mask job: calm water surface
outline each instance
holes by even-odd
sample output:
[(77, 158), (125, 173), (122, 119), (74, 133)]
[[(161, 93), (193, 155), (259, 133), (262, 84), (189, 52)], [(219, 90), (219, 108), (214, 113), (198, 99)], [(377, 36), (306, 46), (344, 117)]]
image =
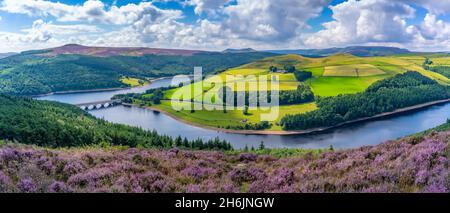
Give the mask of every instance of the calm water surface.
[[(317, 134), (297, 136), (257, 135), (247, 135), (224, 133), (191, 126), (178, 121), (166, 115), (142, 108), (120, 106), (104, 109), (91, 111), (89, 112), (95, 116), (112, 122), (136, 126), (151, 130), (155, 130), (162, 134), (170, 135), (175, 137), (180, 135), (189, 139), (209, 139), (217, 137), (227, 140), (236, 148), (243, 148), (245, 145), (257, 147), (262, 140), (268, 148), (280, 148), (284, 147), (293, 148), (327, 148), (331, 145), (338, 149), (359, 147), (367, 145), (375, 145), (391, 139), (395, 139), (426, 130), (446, 122), (446, 118), (450, 118), (450, 103), (447, 103), (400, 115), (373, 121), (364, 122)], [(77, 104), (98, 101), (109, 100), (113, 95), (134, 92), (143, 92), (148, 89), (153, 88), (164, 87), (170, 85), (172, 79), (162, 79), (143, 87), (117, 91), (53, 95), (39, 98), (43, 100), (50, 100), (73, 104)]]

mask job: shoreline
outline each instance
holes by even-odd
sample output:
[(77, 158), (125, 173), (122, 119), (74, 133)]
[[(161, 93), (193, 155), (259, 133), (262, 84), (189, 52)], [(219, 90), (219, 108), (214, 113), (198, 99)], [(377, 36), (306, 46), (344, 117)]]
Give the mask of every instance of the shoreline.
[(387, 112), (376, 115), (370, 117), (366, 117), (349, 121), (344, 122), (333, 126), (325, 127), (321, 127), (295, 131), (282, 131), (260, 130), (237, 130), (225, 129), (204, 125), (185, 120), (178, 117), (164, 110), (154, 107), (148, 107), (150, 106), (143, 107), (133, 104), (123, 104), (121, 105), (133, 107), (143, 108), (162, 113), (176, 120), (192, 126), (216, 131), (226, 133), (248, 135), (281, 135), (279, 136), (288, 135), (305, 135), (319, 133), (349, 125), (374, 120), (381, 118), (397, 115), (404, 113), (413, 111), (432, 106), (450, 102), (450, 99), (445, 99), (443, 100), (434, 101), (416, 105), (395, 110), (391, 112)]

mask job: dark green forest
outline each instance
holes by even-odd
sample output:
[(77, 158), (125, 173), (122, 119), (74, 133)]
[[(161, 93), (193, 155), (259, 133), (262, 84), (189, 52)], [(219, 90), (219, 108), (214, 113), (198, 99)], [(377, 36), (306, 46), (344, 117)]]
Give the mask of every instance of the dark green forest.
[(40, 101), (29, 98), (14, 97), (5, 95), (0, 95), (0, 139), (11, 141), (48, 147), (73, 147), (89, 145), (119, 145), (133, 147), (146, 147), (167, 148), (176, 147), (200, 150), (228, 150), (233, 149), (228, 142), (217, 139), (206, 141), (200, 140), (189, 141), (186, 139), (178, 138), (174, 139), (168, 136), (160, 135), (154, 131), (147, 131), (140, 128), (111, 123), (101, 119), (98, 119), (78, 108), (71, 105), (46, 101)]
[(99, 57), (83, 55), (60, 55), (52, 57), (38, 55), (42, 52), (27, 52), (22, 54), (16, 55), (6, 58), (0, 59), (0, 93), (19, 95), (34, 95), (60, 91), (99, 89), (107, 88), (126, 87), (119, 79), (123, 76), (139, 78), (155, 78), (165, 76), (171, 76), (179, 74), (188, 74), (192, 73), (195, 66), (202, 66), (205, 74), (222, 71), (228, 68), (239, 66), (256, 60), (276, 55), (271, 53), (256, 52), (242, 53), (201, 53), (190, 56), (160, 55), (147, 55), (138, 57), (128, 56)]
[(285, 116), (281, 121), (284, 130), (297, 130), (320, 127), (333, 126), (344, 122), (366, 117), (374, 116), (381, 113), (394, 111), (394, 110), (432, 101), (441, 100), (450, 98), (450, 87), (441, 85), (436, 82), (416, 72), (405, 72), (407, 73), (396, 75), (395, 77), (383, 80), (376, 83), (369, 87), (366, 92), (348, 95), (341, 95), (334, 97), (317, 98), (318, 110), (313, 111), (303, 114)]

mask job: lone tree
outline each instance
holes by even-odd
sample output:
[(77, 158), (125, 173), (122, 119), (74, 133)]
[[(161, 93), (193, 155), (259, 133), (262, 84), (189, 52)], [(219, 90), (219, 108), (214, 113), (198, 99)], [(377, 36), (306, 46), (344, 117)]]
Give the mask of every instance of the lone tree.
[(278, 70), (278, 68), (274, 66), (270, 66), (269, 69), (270, 72), (277, 72)]
[(265, 148), (264, 142), (262, 140), (259, 146), (259, 150), (264, 150)]
[(245, 115), (249, 115), (249, 111), (248, 113), (249, 107), (247, 105), (244, 107), (243, 114)]

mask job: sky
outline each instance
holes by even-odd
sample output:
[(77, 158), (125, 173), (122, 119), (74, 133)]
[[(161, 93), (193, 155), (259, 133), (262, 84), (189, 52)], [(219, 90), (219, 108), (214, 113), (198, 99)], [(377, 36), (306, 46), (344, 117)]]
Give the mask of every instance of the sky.
[(359, 45), (382, 46), (393, 46), (418, 51), (450, 51), (450, 0), (149, 0), (145, 1), (129, 0), (0, 0), (0, 52), (14, 52), (55, 47), (70, 43), (93, 46), (124, 47), (143, 47), (212, 50), (222, 50), (228, 48), (253, 48), (258, 50), (326, 48)]

